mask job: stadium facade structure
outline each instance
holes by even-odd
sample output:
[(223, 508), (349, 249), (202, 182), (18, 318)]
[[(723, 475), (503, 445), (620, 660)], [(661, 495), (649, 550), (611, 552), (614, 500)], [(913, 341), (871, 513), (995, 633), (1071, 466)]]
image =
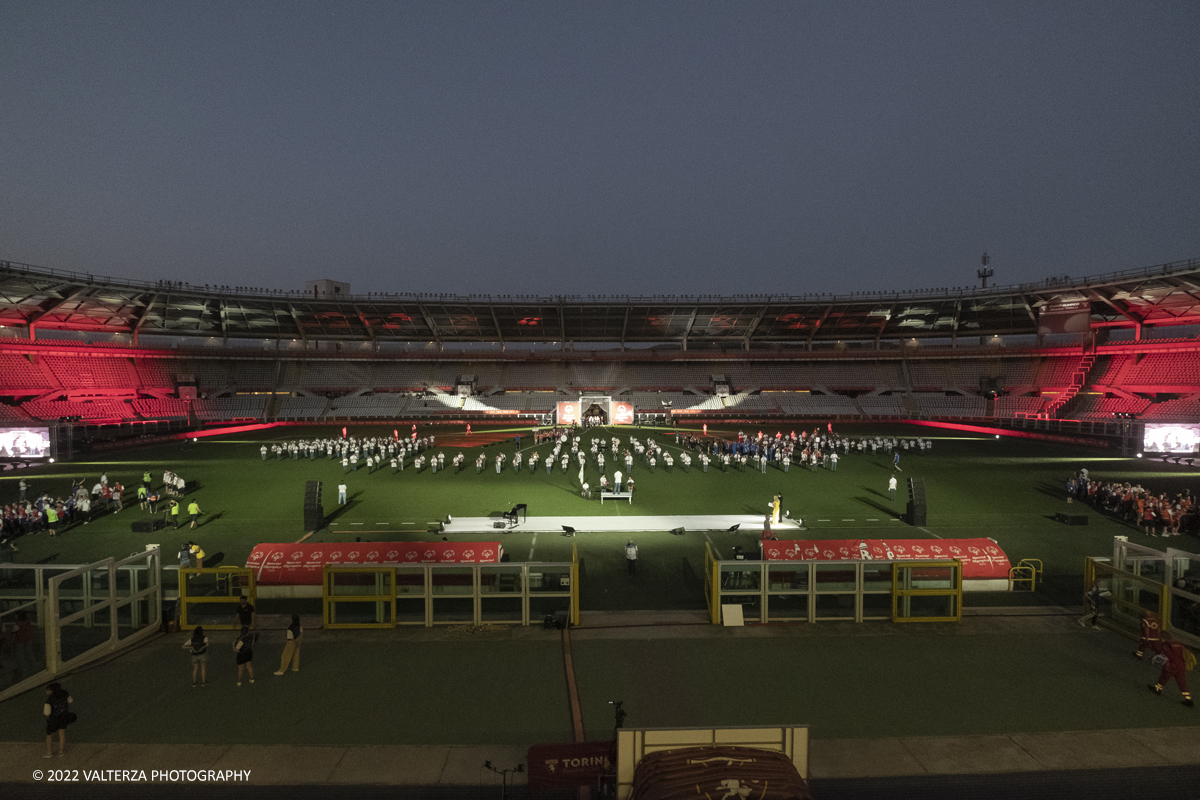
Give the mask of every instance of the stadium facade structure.
[(557, 401), (594, 391), (632, 400), (641, 413), (688, 415), (698, 420), (769, 418), (963, 420), (1127, 436), (1136, 420), (1200, 421), (1200, 259), (1086, 277), (990, 288), (793, 296), (670, 297), (385, 295), (313, 296), (309, 293), (130, 281), (0, 261), (0, 423), (71, 418), (90, 424), (195, 426), (233, 421), (326, 421), (548, 414)]

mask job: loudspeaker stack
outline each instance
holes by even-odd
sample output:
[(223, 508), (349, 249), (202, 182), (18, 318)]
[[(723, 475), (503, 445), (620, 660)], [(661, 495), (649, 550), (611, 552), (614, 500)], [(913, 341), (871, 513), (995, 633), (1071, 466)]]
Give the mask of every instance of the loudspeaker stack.
[(318, 481), (307, 481), (306, 486), (304, 504), (304, 522), (305, 532), (314, 532), (324, 527), (324, 516), (322, 500), (322, 483)]
[(907, 507), (907, 515), (909, 524), (916, 526), (926, 526), (927, 515), (925, 487), (923, 478), (915, 477), (908, 479), (908, 485), (909, 499)]

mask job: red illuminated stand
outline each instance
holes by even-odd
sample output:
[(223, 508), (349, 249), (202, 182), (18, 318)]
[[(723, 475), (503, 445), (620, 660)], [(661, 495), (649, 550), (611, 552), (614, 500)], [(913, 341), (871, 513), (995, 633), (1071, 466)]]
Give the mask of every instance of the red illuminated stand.
[(252, 551), (245, 566), (254, 570), (257, 585), (321, 586), (324, 565), (404, 566), (409, 565), (499, 563), (504, 553), (499, 542), (357, 542), (353, 543), (258, 544)]
[(818, 540), (778, 540), (762, 542), (764, 560), (771, 561), (906, 561), (958, 559), (962, 561), (964, 590), (986, 590), (1007, 589), (1010, 565), (1008, 557), (994, 540), (986, 538), (967, 539), (928, 539), (880, 540), (876, 539)]

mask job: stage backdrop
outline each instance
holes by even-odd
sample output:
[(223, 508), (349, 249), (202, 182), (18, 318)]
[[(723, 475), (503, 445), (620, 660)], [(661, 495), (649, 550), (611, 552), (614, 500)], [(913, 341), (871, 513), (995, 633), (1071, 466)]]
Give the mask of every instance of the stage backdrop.
[(500, 542), (357, 542), (345, 543), (258, 544), (252, 551), (245, 566), (256, 571), (256, 582), (262, 585), (321, 585), (324, 565), (375, 565), (384, 566), (459, 563), (498, 563), (503, 553)]

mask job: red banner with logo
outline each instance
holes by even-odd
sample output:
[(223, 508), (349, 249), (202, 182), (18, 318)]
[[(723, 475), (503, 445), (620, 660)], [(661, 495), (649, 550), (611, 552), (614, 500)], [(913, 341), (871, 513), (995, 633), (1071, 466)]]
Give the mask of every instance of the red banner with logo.
[(569, 426), (580, 422), (580, 403), (575, 401), (557, 403), (557, 424), (560, 426)]
[(615, 745), (612, 741), (569, 743), (531, 746), (527, 752), (528, 784), (530, 792), (566, 787), (593, 785), (610, 770), (612, 763), (610, 759)]
[(862, 540), (784, 540), (763, 542), (764, 560), (873, 560), (900, 561), (960, 559), (963, 564), (963, 578), (967, 580), (1007, 578), (1011, 564), (1007, 556), (995, 541), (985, 538), (970, 539)]
[(611, 424), (616, 425), (631, 425), (634, 421), (634, 406), (632, 402), (622, 401), (614, 401), (611, 405)]
[(252, 550), (245, 566), (255, 570), (256, 583), (263, 585), (321, 585), (324, 565), (370, 565), (389, 566), (456, 563), (461, 564), (484, 563), (498, 563), (503, 553), (500, 542), (356, 542), (342, 543), (260, 544)]

